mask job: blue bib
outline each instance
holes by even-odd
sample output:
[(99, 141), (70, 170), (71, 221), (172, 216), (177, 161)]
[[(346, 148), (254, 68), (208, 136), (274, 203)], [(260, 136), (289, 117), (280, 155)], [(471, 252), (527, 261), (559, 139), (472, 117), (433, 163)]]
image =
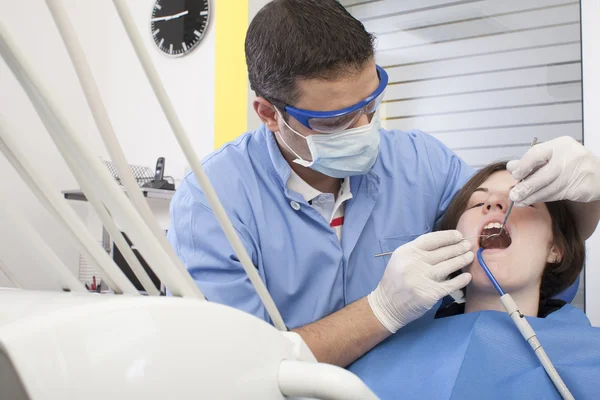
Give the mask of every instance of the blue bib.
[[(506, 313), (491, 311), (477, 312), (433, 320), (433, 311), (399, 331), (350, 366), (349, 370), (357, 375), (382, 399), (462, 399), (561, 399), (534, 353)], [(600, 399), (600, 328), (591, 327), (588, 319), (582, 311), (570, 305), (566, 305), (544, 318), (527, 318), (543, 347), (575, 399)]]

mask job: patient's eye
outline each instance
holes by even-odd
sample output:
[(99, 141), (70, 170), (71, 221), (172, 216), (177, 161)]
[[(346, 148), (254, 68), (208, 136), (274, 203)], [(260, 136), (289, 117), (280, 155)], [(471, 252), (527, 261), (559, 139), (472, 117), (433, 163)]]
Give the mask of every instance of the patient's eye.
[(480, 192), (477, 192), (473, 193), (469, 200), (467, 204), (467, 209), (472, 209), (478, 207), (480, 207), (484, 205), (487, 197), (484, 193)]
[(477, 203), (473, 205), (468, 208), (470, 209), (483, 206), (485, 204), (483, 203)]

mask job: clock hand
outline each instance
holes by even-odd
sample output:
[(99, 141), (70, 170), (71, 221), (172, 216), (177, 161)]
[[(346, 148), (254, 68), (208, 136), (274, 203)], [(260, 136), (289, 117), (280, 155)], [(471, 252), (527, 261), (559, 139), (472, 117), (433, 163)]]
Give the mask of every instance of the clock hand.
[(181, 12), (170, 17), (169, 20), (178, 18), (182, 16), (186, 15), (190, 12), (187, 10), (182, 12)]
[(153, 22), (162, 21), (166, 21), (170, 20), (175, 19), (188, 14), (190, 12), (186, 10), (177, 14), (168, 16), (154, 18), (150, 20)]

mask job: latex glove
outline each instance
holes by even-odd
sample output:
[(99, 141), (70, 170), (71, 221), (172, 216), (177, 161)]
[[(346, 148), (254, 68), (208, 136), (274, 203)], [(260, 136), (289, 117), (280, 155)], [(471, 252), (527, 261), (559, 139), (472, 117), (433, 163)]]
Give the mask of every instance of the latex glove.
[(589, 202), (600, 199), (600, 160), (582, 145), (570, 137), (560, 137), (550, 141), (534, 146), (519, 160), (510, 161), (507, 165), (507, 169), (517, 181), (527, 177), (524, 181), (516, 185), (510, 192), (510, 199), (514, 201), (516, 206), (527, 206), (537, 202), (545, 202), (561, 200), (568, 200), (580, 202)]
[(368, 301), (374, 314), (386, 329), (392, 333), (423, 315), (435, 305), (439, 300), (453, 292), (466, 286), (471, 280), (471, 274), (464, 273), (447, 281), (448, 275), (468, 265), (473, 261), (474, 255), (471, 249), (471, 243), (467, 240), (463, 240), (462, 234), (457, 231), (441, 231), (426, 234), (396, 249), (387, 265), (383, 276), (376, 289), (367, 296)]

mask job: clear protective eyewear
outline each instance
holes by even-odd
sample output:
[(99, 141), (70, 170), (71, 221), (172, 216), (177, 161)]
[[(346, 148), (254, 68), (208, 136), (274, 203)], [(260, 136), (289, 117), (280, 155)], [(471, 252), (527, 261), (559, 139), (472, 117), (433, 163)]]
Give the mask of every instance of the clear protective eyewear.
[(315, 111), (296, 108), (281, 102), (270, 100), (275, 106), (285, 111), (308, 129), (324, 133), (333, 133), (343, 131), (354, 125), (363, 114), (373, 114), (379, 107), (383, 99), (388, 82), (388, 76), (384, 69), (377, 64), (376, 67), (380, 82), (376, 90), (365, 99), (349, 107), (343, 109), (331, 111)]

